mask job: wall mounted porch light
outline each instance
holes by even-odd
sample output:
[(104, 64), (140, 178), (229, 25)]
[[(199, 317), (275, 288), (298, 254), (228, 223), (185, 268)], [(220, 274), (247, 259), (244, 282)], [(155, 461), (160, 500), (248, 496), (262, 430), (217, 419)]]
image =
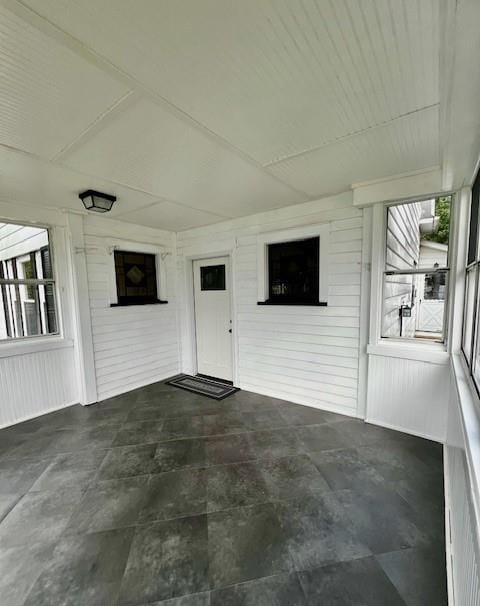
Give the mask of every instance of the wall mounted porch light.
[(116, 196), (111, 195), (93, 190), (87, 190), (79, 194), (79, 198), (81, 199), (86, 210), (102, 213), (110, 211), (113, 205), (116, 200)]

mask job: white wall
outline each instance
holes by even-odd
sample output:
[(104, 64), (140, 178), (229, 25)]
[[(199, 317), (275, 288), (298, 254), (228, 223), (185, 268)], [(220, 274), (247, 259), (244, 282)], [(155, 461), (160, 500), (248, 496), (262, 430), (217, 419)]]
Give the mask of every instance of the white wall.
[[(177, 374), (180, 367), (176, 320), (174, 233), (94, 217), (88, 215), (84, 220), (84, 240), (86, 257), (97, 396), (98, 401)], [(163, 247), (168, 254), (165, 258), (168, 305), (146, 305), (122, 307), (110, 307), (109, 287), (112, 270), (110, 239), (121, 242), (138, 244), (141, 251), (141, 243)]]
[[(369, 354), (368, 371), (367, 421), (444, 443), (446, 435), (446, 425), (449, 385), (449, 357), (447, 353), (440, 353), (436, 359), (415, 359), (415, 354), (422, 345), (418, 345), (415, 352), (415, 346), (397, 347), (397, 355), (390, 355), (387, 349), (379, 347), (378, 352)], [(409, 349), (414, 350), (409, 358)]]
[[(478, 488), (479, 460), (479, 445), (480, 416), (475, 404), (476, 395), (472, 398), (467, 378), (463, 372), (460, 357), (456, 356), (453, 366), (451, 388), (449, 394), (448, 426), (447, 441), (444, 453), (445, 459), (445, 487), (447, 511), (447, 550), (450, 595), (455, 598), (449, 602), (458, 606), (478, 606), (480, 602), (480, 536), (479, 532), (480, 508)], [(451, 536), (451, 544), (448, 540)]]
[[(61, 328), (61, 336), (26, 339), (0, 344), (0, 428), (74, 403), (100, 400), (165, 378), (178, 373), (180, 365), (175, 294), (175, 234), (123, 223), (102, 217), (71, 215), (56, 211), (0, 202), (0, 220), (40, 224), (51, 228), (54, 269), (58, 289), (59, 317)], [(110, 308), (108, 270), (112, 267), (108, 240), (159, 246), (166, 252), (166, 283), (168, 304)], [(82, 391), (82, 374), (85, 378), (92, 398), (88, 399)], [(79, 298), (83, 319), (79, 320), (79, 310), (73, 295), (74, 291)], [(86, 268), (85, 279), (81, 279), (81, 267)]]
[(73, 343), (62, 344), (58, 342), (58, 348), (53, 347), (47, 350), (8, 356), (0, 358), (0, 427), (7, 426), (76, 403), (78, 399), (76, 371), (75, 367)]
[(63, 317), (62, 325), (62, 335), (58, 337), (44, 337), (0, 344), (0, 428), (78, 402), (78, 386), (75, 356), (75, 344), (69, 308), (71, 302), (72, 284), (72, 277), (68, 262), (65, 218), (62, 213), (4, 202), (0, 202), (0, 219), (30, 223), (35, 222), (52, 227), (51, 235), (53, 240), (55, 277), (57, 282), (59, 314)]
[[(179, 321), (182, 343), (182, 367), (185, 372), (193, 372), (191, 289), (191, 258), (206, 257), (231, 252), (233, 261), (234, 314), (237, 348), (236, 353), (238, 373), (236, 382), (240, 388), (351, 415), (357, 415), (359, 366), (359, 332), (362, 244), (362, 210), (353, 207), (351, 192), (305, 204), (183, 232), (177, 234), (178, 274), (179, 296), (182, 300)], [(312, 226), (318, 224), (328, 224), (330, 228), (328, 291), (328, 307), (257, 306), (257, 234), (302, 226)]]

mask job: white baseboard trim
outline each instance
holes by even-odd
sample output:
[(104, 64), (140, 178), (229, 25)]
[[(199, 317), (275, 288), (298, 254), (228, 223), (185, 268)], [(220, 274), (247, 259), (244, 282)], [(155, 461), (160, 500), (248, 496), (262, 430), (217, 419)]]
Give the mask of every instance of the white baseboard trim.
[(384, 422), (384, 421), (369, 418), (365, 418), (365, 422), (382, 427), (409, 434), (418, 437), (426, 439), (437, 442), (443, 444), (444, 441), (433, 435), (418, 431), (398, 425)]

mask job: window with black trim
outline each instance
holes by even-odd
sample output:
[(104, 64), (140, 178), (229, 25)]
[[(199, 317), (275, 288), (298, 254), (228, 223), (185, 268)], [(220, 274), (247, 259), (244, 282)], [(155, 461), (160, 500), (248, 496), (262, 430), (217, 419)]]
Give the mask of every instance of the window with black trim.
[(385, 262), (383, 289), (382, 338), (402, 338), (427, 340), (441, 342), (445, 341), (446, 300), (449, 270), (449, 247), (451, 195), (427, 200), (397, 204), (387, 207)]
[(226, 286), (225, 279), (225, 265), (204, 266), (200, 267), (201, 283), (201, 291), (210, 291), (214, 290), (221, 291), (225, 290)]
[(268, 299), (265, 303), (272, 304), (297, 305), (319, 305), (319, 237), (285, 242), (272, 243), (267, 245), (268, 265)]
[(0, 222), (0, 340), (58, 334), (58, 326), (56, 306), (56, 292), (52, 264), (48, 229), (33, 226)]
[(472, 190), (469, 226), (469, 235), (466, 272), (465, 295), (463, 320), (462, 347), (463, 352), (476, 386), (480, 391), (480, 316), (478, 307), (480, 283), (479, 278), (480, 264), (479, 241), (480, 201), (480, 171), (476, 177)]
[(114, 255), (118, 305), (122, 306), (131, 305), (139, 305), (159, 302), (157, 294), (156, 256), (153, 254), (115, 250)]

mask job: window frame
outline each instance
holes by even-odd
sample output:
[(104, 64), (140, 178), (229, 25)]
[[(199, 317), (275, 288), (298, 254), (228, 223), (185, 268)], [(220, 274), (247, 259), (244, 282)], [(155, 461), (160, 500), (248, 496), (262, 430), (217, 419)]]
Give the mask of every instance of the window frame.
[[(455, 196), (455, 192), (444, 192), (407, 200), (397, 200), (382, 205), (382, 249), (378, 259), (380, 274), (380, 283), (379, 294), (380, 298), (377, 343), (417, 344), (421, 347), (430, 345), (441, 346), (446, 350), (448, 339), (449, 300), (451, 261), (451, 255)], [(445, 267), (437, 267), (410, 268), (399, 270), (386, 270), (387, 253), (388, 217), (389, 209), (395, 207), (403, 205), (425, 202), (450, 196), (450, 225), (447, 258)], [(431, 275), (437, 273), (445, 274), (445, 296), (443, 300), (443, 324), (441, 340), (432, 340), (415, 337), (394, 336), (390, 337), (383, 335), (383, 327), (385, 304), (385, 291), (386, 277), (394, 275)]]
[[(478, 170), (471, 189), (471, 194), (468, 217), (467, 230), (467, 241), (466, 252), (464, 262), (465, 266), (464, 287), (464, 301), (462, 321), (461, 342), (461, 349), (468, 371), (478, 395), (480, 395), (480, 368), (477, 368), (477, 353), (479, 345), (480, 331), (480, 298), (479, 294), (480, 282), (480, 170)], [(472, 309), (470, 347), (470, 352), (465, 351), (465, 333), (467, 325), (468, 285), (469, 272), (474, 272), (473, 282), (474, 294)], [(471, 238), (474, 234), (476, 241), (472, 247)], [(474, 212), (476, 212), (475, 225), (473, 224)], [(472, 258), (472, 249), (474, 253), (474, 258)]]
[[(328, 223), (314, 226), (308, 226), (273, 232), (262, 233), (257, 236), (257, 305), (290, 306), (328, 306), (328, 260), (330, 227)], [(268, 245), (309, 239), (319, 237), (319, 286), (318, 301), (311, 303), (297, 303), (281, 301), (269, 301), (269, 264)]]
[[(110, 308), (120, 308), (144, 306), (162, 304), (167, 304), (167, 287), (165, 259), (170, 253), (164, 247), (118, 239), (109, 239), (107, 242), (109, 260), (108, 283), (108, 299)], [(143, 254), (153, 254), (155, 257), (155, 262), (157, 289), (157, 302), (135, 303), (124, 304), (118, 302), (115, 262), (115, 251), (129, 252)]]
[[(59, 280), (54, 250), (57, 246), (57, 235), (55, 229), (48, 225), (37, 223), (31, 223), (19, 220), (13, 220), (0, 218), (0, 222), (5, 224), (16, 225), (22, 227), (29, 227), (44, 230), (47, 234), (47, 245), (38, 249), (40, 256), (40, 263), (42, 263), (41, 253), (46, 247), (49, 252), (51, 271), (52, 278), (34, 278), (30, 279), (20, 278), (10, 278), (0, 277), (0, 286), (2, 301), (4, 290), (1, 286), (37, 286), (44, 285), (46, 295), (46, 287), (49, 285), (53, 287), (52, 292), (54, 303), (56, 331), (32, 335), (13, 336), (9, 336), (5, 338), (0, 338), (0, 344), (1, 356), (9, 348), (18, 348), (19, 343), (24, 343), (41, 342), (47, 340), (51, 340), (58, 341), (59, 337), (63, 339), (63, 326), (61, 318), (61, 299), (59, 291)], [(15, 261), (26, 256), (27, 252), (7, 260), (9, 261)], [(49, 323), (48, 314), (45, 314), (45, 326), (48, 328)], [(35, 273), (38, 271), (35, 265)], [(31, 255), (31, 251), (27, 254)]]

